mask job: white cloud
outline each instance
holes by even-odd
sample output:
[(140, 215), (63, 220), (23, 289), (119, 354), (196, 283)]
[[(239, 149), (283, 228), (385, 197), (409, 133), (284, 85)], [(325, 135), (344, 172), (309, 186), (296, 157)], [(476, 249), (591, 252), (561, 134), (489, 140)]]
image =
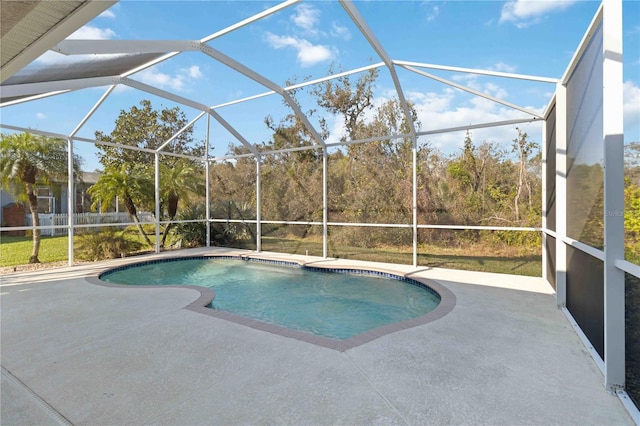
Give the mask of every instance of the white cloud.
[(346, 135), (346, 128), (343, 120), (341, 116), (337, 116), (329, 115), (327, 118), (327, 123), (329, 127), (330, 132), (328, 137), (325, 142), (329, 144), (339, 143), (342, 136)]
[(431, 22), (435, 20), (439, 14), (440, 10), (439, 11), (439, 6), (433, 6), (427, 13), (427, 14), (426, 18), (427, 22)]
[[(92, 59), (97, 59), (111, 55), (76, 55), (68, 56), (49, 50), (35, 60), (37, 63), (44, 64), (71, 63), (83, 60)], [(69, 36), (68, 39), (99, 40), (114, 38), (117, 34), (109, 28), (100, 28), (88, 25), (85, 25)]]
[(59, 53), (52, 51), (47, 51), (34, 61), (40, 64), (46, 64), (44, 65), (51, 64), (71, 62), (72, 57), (63, 55)]
[[(435, 130), (516, 119), (531, 118), (527, 114), (480, 97), (469, 95), (450, 87), (444, 87), (438, 91), (405, 91), (406, 98), (413, 104), (422, 125), (421, 131)], [(471, 138), (477, 146), (485, 141), (495, 143), (498, 147), (509, 148), (517, 134), (516, 127), (527, 133), (532, 141), (540, 143), (542, 135), (542, 119), (535, 122), (471, 130)], [(624, 84), (624, 120), (626, 142), (635, 141), (640, 131), (640, 86), (637, 81), (627, 80)], [(463, 145), (465, 130), (457, 132), (424, 136), (420, 137), (419, 142), (424, 143), (428, 142), (446, 154), (457, 152)], [(338, 142), (345, 132), (342, 116), (329, 117), (328, 122), (331, 132), (327, 143)], [(395, 90), (385, 90), (376, 94), (374, 106), (382, 105), (386, 101), (395, 97)], [(501, 97), (505, 92), (503, 88), (492, 83), (486, 83), (482, 86), (494, 96)], [(522, 105), (526, 108), (541, 114), (547, 104), (538, 106)], [(373, 117), (374, 111), (366, 111), (365, 120), (370, 121)], [(550, 91), (544, 94), (548, 100), (553, 95)], [(472, 75), (463, 75), (466, 80), (472, 79)]]
[(631, 80), (627, 80), (623, 85), (624, 103), (624, 107), (625, 113), (629, 112), (640, 116), (640, 88), (635, 82)]
[(242, 96), (243, 98), (244, 93), (242, 90), (238, 89), (238, 90), (231, 91), (227, 93), (226, 98), (228, 100), (236, 100), (241, 98)]
[(37, 114), (36, 112), (36, 118), (40, 120), (43, 120), (48, 118), (46, 114), (38, 112)]
[[(456, 89), (449, 87), (444, 87), (439, 91), (424, 92), (420, 91), (409, 91), (405, 93), (407, 100), (413, 104), (420, 122), (422, 131), (437, 130), (456, 127), (515, 119), (530, 118), (526, 113), (503, 106), (487, 99), (471, 95), (467, 95)], [(529, 135), (532, 141), (540, 142), (541, 134), (541, 122), (532, 123), (471, 130), (472, 139), (477, 146), (485, 141), (493, 142), (502, 147), (509, 147), (517, 134), (515, 127), (519, 127)], [(447, 154), (455, 152), (463, 146), (465, 130), (457, 132), (422, 136), (418, 139), (420, 143), (428, 142), (434, 147)], [(338, 116), (327, 119), (331, 134), (326, 142), (331, 143), (339, 142), (341, 137), (346, 134), (342, 117)], [(388, 90), (376, 95), (374, 102), (374, 109), (365, 111), (364, 120), (369, 123), (374, 117), (376, 108), (397, 96), (395, 90)], [(545, 107), (526, 106), (526, 108), (541, 113)]]
[(565, 10), (576, 2), (576, 0), (516, 0), (509, 1), (504, 4), (501, 12), (500, 23), (509, 22), (513, 22), (517, 28), (525, 28), (541, 21), (544, 16), (553, 12)]
[(295, 8), (296, 13), (290, 17), (292, 21), (293, 21), (295, 25), (301, 28), (310, 34), (315, 35), (318, 33), (316, 26), (319, 22), (320, 11), (312, 6), (307, 4), (301, 4)]
[(173, 75), (167, 74), (160, 71), (156, 68), (150, 68), (139, 72), (135, 75), (143, 82), (164, 89), (169, 89), (175, 91), (188, 91), (190, 80), (194, 79), (201, 78), (203, 75), (198, 66), (194, 65), (188, 68), (180, 69), (177, 74)]
[(493, 96), (496, 98), (500, 99), (504, 99), (508, 96), (508, 92), (503, 88), (496, 84), (488, 82), (484, 84), (484, 88), (483, 92)]
[(98, 16), (102, 18), (107, 18), (114, 19), (116, 16), (114, 12), (110, 9), (107, 9)]
[(306, 67), (314, 65), (318, 63), (334, 59), (337, 55), (338, 50), (336, 47), (325, 44), (316, 44), (309, 40), (316, 40), (320, 38), (326, 39), (330, 37), (348, 40), (352, 37), (348, 28), (336, 22), (332, 22), (327, 32), (319, 30), (320, 20), (320, 10), (309, 4), (301, 4), (295, 8), (295, 12), (289, 17), (295, 26), (290, 34), (283, 35), (279, 35), (269, 32), (265, 32), (264, 37), (265, 40), (273, 49), (292, 48), (297, 51), (297, 61), (302, 67)]
[(504, 99), (508, 96), (508, 92), (503, 88), (495, 83), (489, 82), (480, 82), (480, 76), (476, 74), (463, 74), (461, 75), (456, 75), (452, 77), (452, 80), (458, 82), (467, 87), (487, 94), (495, 97), (500, 99)]
[(295, 46), (298, 50), (298, 58), (302, 66), (310, 66), (315, 64), (321, 62), (329, 60), (333, 58), (333, 54), (330, 49), (325, 46), (319, 45), (313, 45), (307, 41), (303, 40), (300, 46)]
[(156, 69), (146, 69), (136, 74), (136, 75), (142, 82), (162, 88), (168, 88), (179, 91), (183, 90), (184, 84), (184, 75), (180, 75), (170, 76), (169, 74), (163, 73)]
[(406, 92), (407, 99), (416, 105), (420, 105), (420, 108), (425, 112), (436, 112), (448, 109), (450, 107), (455, 95), (454, 89), (448, 87), (443, 89), (441, 93), (429, 92), (425, 93), (421, 92)]
[(280, 36), (270, 33), (266, 33), (266, 40), (273, 48), (278, 49), (287, 47), (291, 47), (297, 50), (297, 54), (298, 62), (304, 67), (315, 65), (317, 63), (329, 60), (333, 58), (334, 54), (331, 49), (323, 45), (314, 45), (307, 40), (288, 36)]
[(631, 130), (640, 128), (640, 88), (637, 83), (630, 80), (623, 83), (623, 111), (625, 134), (627, 129)]
[(193, 65), (186, 70), (189, 76), (190, 77), (195, 79), (204, 77), (198, 65)]
[[(412, 92), (407, 93), (408, 99), (413, 102), (423, 131), (434, 130), (476, 124), (494, 122), (527, 117), (524, 113), (501, 105), (480, 97), (468, 97), (458, 90), (450, 88), (444, 88), (439, 92), (430, 92), (426, 93)], [(484, 141), (491, 141), (504, 146), (509, 144), (516, 135), (515, 126), (503, 126), (493, 128), (472, 130), (472, 140), (478, 145)], [(462, 146), (464, 139), (464, 131), (444, 134), (424, 136), (420, 138), (421, 142), (429, 141), (432, 145), (446, 153), (453, 152)], [(540, 125), (534, 123), (529, 125), (523, 124), (519, 126), (531, 136), (533, 140), (540, 142)], [(541, 112), (544, 107), (538, 107), (526, 106), (531, 110)], [(494, 96), (503, 89), (496, 87), (493, 92)]]
[(115, 37), (116, 33), (109, 28), (100, 28), (88, 25), (85, 25), (76, 31), (67, 38), (70, 39), (86, 39), (95, 40), (110, 39)]
[(334, 37), (341, 38), (345, 40), (350, 40), (351, 38), (351, 34), (348, 28), (340, 25), (334, 22), (333, 21), (331, 31), (331, 35)]
[(516, 69), (516, 66), (514, 66), (501, 62), (498, 63), (491, 67), (489, 67), (489, 70), (501, 72), (513, 73)]

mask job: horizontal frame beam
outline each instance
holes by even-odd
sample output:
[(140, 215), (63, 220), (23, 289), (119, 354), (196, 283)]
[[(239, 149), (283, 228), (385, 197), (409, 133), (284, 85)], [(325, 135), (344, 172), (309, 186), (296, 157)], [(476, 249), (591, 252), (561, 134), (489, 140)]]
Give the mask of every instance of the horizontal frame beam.
[(559, 80), (556, 78), (543, 77), (528, 75), (502, 72), (496, 71), (459, 67), (439, 65), (417, 62), (394, 60), (394, 64), (401, 66), (407, 66), (448, 71), (490, 76), (496, 77), (525, 80), (556, 84)]
[(195, 51), (199, 50), (198, 41), (184, 40), (84, 40), (73, 39), (62, 41), (51, 49), (64, 55), (108, 54), (160, 53), (191, 51)]
[(107, 86), (119, 83), (120, 76), (106, 76), (104, 77), (97, 77), (68, 80), (62, 80), (47, 82), (4, 85), (0, 87), (0, 97), (4, 98), (23, 97), (34, 95), (39, 95), (53, 92), (75, 90), (94, 87)]
[(460, 84), (454, 82), (434, 75), (410, 66), (403, 66), (403, 68), (423, 76), (453, 87), (481, 97), (514, 109), (521, 111), (538, 118), (542, 120), (543, 116), (536, 112), (487, 94), (485, 93)]

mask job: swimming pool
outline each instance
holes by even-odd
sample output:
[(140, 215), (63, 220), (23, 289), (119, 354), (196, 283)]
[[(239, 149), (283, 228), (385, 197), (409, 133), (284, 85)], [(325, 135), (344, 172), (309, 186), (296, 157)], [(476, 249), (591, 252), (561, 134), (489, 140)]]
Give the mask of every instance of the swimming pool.
[(196, 285), (211, 289), (216, 296), (208, 307), (259, 321), (332, 339), (345, 340), (391, 324), (400, 324), (423, 317), (441, 304), (441, 295), (425, 283), (389, 273), (354, 269), (330, 269), (301, 266), (291, 262), (279, 262), (231, 257), (211, 256), (158, 260), (120, 267), (101, 274), (100, 280), (116, 284), (161, 286), (166, 285)]

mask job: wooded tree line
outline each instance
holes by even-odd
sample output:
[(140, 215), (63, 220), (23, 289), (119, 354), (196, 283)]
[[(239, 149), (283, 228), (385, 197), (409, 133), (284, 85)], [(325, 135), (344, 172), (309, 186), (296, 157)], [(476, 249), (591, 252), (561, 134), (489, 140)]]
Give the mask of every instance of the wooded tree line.
[[(376, 104), (373, 93), (378, 70), (370, 70), (356, 79), (344, 76), (317, 85), (306, 93), (315, 99), (318, 108), (343, 120), (345, 146), (328, 150), (328, 221), (345, 223), (411, 224), (413, 219), (413, 144), (410, 138), (385, 139), (381, 136), (410, 134), (411, 127), (397, 98)], [(472, 132), (460, 135), (462, 148), (448, 155), (423, 140), (417, 146), (417, 223), (427, 225), (485, 225), (535, 227), (541, 226), (541, 157), (539, 143), (516, 127), (510, 144), (474, 140)], [(154, 109), (149, 100), (127, 111), (122, 110), (111, 133), (96, 132), (96, 139), (107, 143), (97, 145), (103, 170), (102, 178), (90, 189), (94, 209), (107, 209), (117, 197), (129, 213), (147, 244), (152, 244), (136, 215), (141, 210), (155, 212), (154, 182), (155, 150), (167, 143), (166, 151), (177, 155), (160, 154), (160, 219), (169, 223), (163, 227), (163, 246), (176, 219), (205, 219), (205, 169), (202, 161), (185, 158), (179, 155), (202, 157), (204, 143), (195, 140), (184, 114), (177, 108)], [(261, 219), (267, 221), (321, 222), (323, 218), (323, 151), (315, 149), (265, 154), (260, 157)], [(210, 206), (212, 219), (256, 219), (256, 158), (249, 156), (210, 164)], [(454, 245), (480, 242), (540, 247), (540, 234), (533, 232), (420, 229), (420, 242)], [(571, 222), (569, 231), (575, 233), (581, 241), (597, 246), (602, 237), (602, 191), (591, 187), (601, 187), (598, 167), (579, 166), (573, 171), (590, 195), (580, 221)], [(627, 146), (627, 178), (625, 184), (627, 251), (638, 262), (640, 256), (640, 142)], [(333, 242), (352, 246), (411, 245), (411, 229), (331, 226), (329, 235)], [(311, 147), (317, 142), (299, 117), (292, 113), (277, 121), (267, 115), (264, 122), (273, 134), (259, 148), (265, 151)], [(235, 239), (256, 240), (256, 226), (217, 222), (213, 226), (212, 241), (227, 245)], [(272, 224), (263, 228), (263, 235), (280, 237), (321, 235), (321, 226)], [(2, 178), (5, 184), (20, 177), (9, 173), (10, 159), (24, 161), (9, 149), (17, 146), (9, 136), (3, 136), (6, 152)], [(181, 224), (176, 231), (188, 235), (197, 244), (204, 244), (204, 225)], [(586, 192), (576, 187), (570, 194), (573, 215)], [(229, 154), (248, 154), (247, 148), (230, 144)], [(415, 109), (408, 105), (416, 130), (421, 128)], [(325, 139), (330, 136), (327, 124), (321, 120), (320, 136)], [(43, 169), (38, 176), (45, 179), (55, 173)], [(59, 175), (65, 175), (67, 163), (63, 161)], [(364, 139), (375, 140), (367, 143), (347, 143)], [(46, 146), (58, 146), (64, 151), (64, 141)], [(134, 149), (112, 146), (110, 142), (125, 145)], [(291, 91), (293, 98), (303, 93)]]
[[(514, 139), (509, 147), (489, 141), (475, 142), (471, 132), (461, 136), (464, 147), (454, 154), (445, 154), (427, 143), (421, 143), (417, 148), (417, 211), (419, 224), (524, 226), (531, 227), (540, 226), (541, 209), (540, 158), (539, 145), (531, 140), (525, 132), (514, 128)], [(413, 144), (410, 137), (372, 142), (349, 144), (328, 153), (328, 221), (333, 222), (397, 224), (412, 224), (413, 197), (412, 152)], [(263, 155), (261, 163), (261, 216), (263, 220), (322, 221), (322, 149)], [(374, 103), (373, 90), (378, 70), (372, 70), (355, 80), (345, 76), (326, 82), (310, 91), (320, 108), (343, 119), (344, 129), (343, 142), (389, 135), (410, 133), (410, 125), (398, 100), (392, 99), (380, 105)], [(255, 183), (256, 163), (254, 158), (240, 158), (236, 161), (211, 165), (211, 193), (213, 206), (225, 206), (217, 213), (231, 219), (254, 218), (256, 198)], [(411, 244), (412, 233), (393, 228), (332, 227), (332, 238), (339, 242), (352, 245)], [(277, 123), (269, 116), (265, 120), (274, 137), (259, 148), (268, 151), (314, 145), (312, 136), (295, 115), (291, 114)], [(539, 235), (534, 233), (425, 230), (420, 233), (425, 239), (448, 243), (484, 240), (539, 244)], [(320, 232), (319, 227), (296, 227), (298, 233)], [(234, 154), (247, 153), (243, 147), (231, 146), (229, 151)], [(413, 121), (420, 131), (416, 110), (409, 105)], [(322, 122), (322, 136), (329, 136), (329, 130)], [(282, 233), (290, 228), (283, 226)]]

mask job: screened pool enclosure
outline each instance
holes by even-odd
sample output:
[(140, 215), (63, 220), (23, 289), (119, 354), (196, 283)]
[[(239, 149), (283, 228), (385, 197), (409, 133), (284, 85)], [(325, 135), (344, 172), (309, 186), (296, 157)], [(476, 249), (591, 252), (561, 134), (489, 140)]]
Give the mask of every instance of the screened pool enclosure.
[[(603, 373), (606, 389), (618, 393), (633, 411), (628, 395), (640, 402), (640, 339), (639, 298), (640, 266), (625, 255), (625, 192), (622, 50), (622, 0), (601, 3), (563, 74), (559, 77), (518, 74), (507, 69), (491, 70), (417, 62), (392, 56), (385, 43), (385, 28), (374, 28), (358, 2), (340, 1), (323, 6), (340, 9), (342, 24), (325, 31), (348, 31), (368, 48), (350, 53), (356, 60), (333, 64), (325, 75), (277, 77), (264, 53), (238, 47), (236, 36), (269, 19), (277, 19), (308, 2), (286, 1), (196, 39), (146, 40), (85, 40), (64, 38), (110, 6), (112, 2), (72, 2), (77, 9), (57, 12), (70, 18), (49, 30), (37, 21), (22, 23), (3, 33), (2, 133), (27, 133), (64, 141), (66, 175), (49, 180), (51, 191), (38, 195), (44, 212), (37, 229), (43, 233), (66, 236), (69, 266), (78, 260), (80, 236), (137, 227), (151, 245), (136, 247), (157, 252), (171, 248), (217, 245), (318, 256), (369, 259), (367, 250), (394, 247), (393, 257), (378, 249), (378, 260), (422, 266), (439, 266), (429, 260), (429, 243), (484, 249), (496, 241), (541, 260), (534, 266), (555, 290), (557, 305), (567, 315)], [(201, 92), (188, 94), (146, 77), (164, 63), (195, 57), (208, 60), (212, 98)], [(415, 107), (432, 93), (435, 86), (491, 111), (475, 122), (458, 122)], [(13, 113), (41, 102), (81, 114), (65, 134), (12, 121)], [(544, 111), (509, 101), (490, 85), (495, 80), (514, 90), (539, 90), (550, 95)], [(127, 197), (99, 197), (102, 176), (115, 168), (130, 178)], [(5, 212), (1, 232), (35, 232), (33, 222), (9, 223)], [(64, 55), (63, 62), (30, 62), (47, 48)], [(132, 178), (131, 167), (147, 163), (147, 187)], [(94, 174), (80, 171), (79, 155), (101, 162)], [(446, 155), (437, 150), (450, 138), (464, 142), (464, 147)], [(157, 123), (158, 134), (140, 134), (135, 121)], [(26, 40), (28, 27), (43, 29), (39, 47)], [(505, 134), (509, 149), (480, 141)], [(117, 124), (113, 131), (97, 126), (104, 115)], [(136, 94), (134, 105), (120, 103), (120, 93)], [(185, 70), (185, 78), (208, 78), (198, 69)], [(393, 89), (373, 97), (374, 83)], [(18, 44), (12, 57), (5, 57), (9, 40)], [(220, 91), (236, 94), (232, 101), (219, 96)], [(534, 152), (530, 141), (540, 142), (539, 157)], [(425, 89), (420, 94), (413, 87), (416, 78)], [(128, 195), (138, 204), (131, 213)], [(296, 43), (281, 37), (282, 47)], [(5, 193), (2, 208), (12, 201)], [(122, 248), (123, 255), (137, 250)]]

